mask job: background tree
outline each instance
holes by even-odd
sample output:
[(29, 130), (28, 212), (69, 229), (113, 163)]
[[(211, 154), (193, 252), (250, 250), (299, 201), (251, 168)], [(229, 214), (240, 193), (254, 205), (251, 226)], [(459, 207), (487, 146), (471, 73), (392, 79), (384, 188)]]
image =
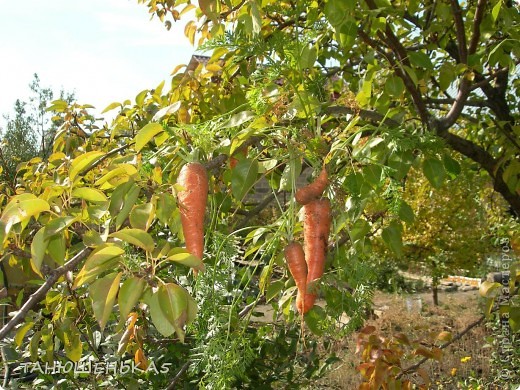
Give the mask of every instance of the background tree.
[(38, 154), (37, 141), (33, 128), (33, 118), (27, 112), (26, 108), (27, 104), (17, 99), (14, 106), (15, 116), (12, 120), (7, 116), (7, 126), (5, 132), (0, 132), (2, 142), (1, 146), (2, 180), (13, 184), (18, 164), (23, 161), (27, 161)]
[[(55, 94), (50, 87), (41, 87), (38, 75), (34, 73), (34, 77), (29, 86), (31, 94), (27, 103), (17, 99), (14, 105), (14, 117), (3, 115), (7, 122), (5, 130), (0, 129), (1, 149), (1, 155), (2, 180), (13, 185), (17, 167), (20, 162), (28, 161), (34, 157), (47, 158), (52, 150), (53, 139), (59, 126), (63, 123), (60, 118), (54, 117), (55, 113), (46, 110), (50, 102), (55, 98)], [(74, 99), (74, 93), (68, 93), (62, 90), (57, 97), (71, 103)]]
[(457, 176), (448, 181), (439, 189), (432, 188), (429, 182), (415, 170), (411, 171), (406, 183), (403, 199), (415, 212), (413, 224), (406, 228), (403, 235), (406, 261), (424, 268), (433, 280), (433, 302), (438, 305), (437, 287), (441, 278), (454, 274), (458, 275), (467, 273), (474, 277), (479, 277), (485, 265), (487, 256), (494, 251), (493, 240), (496, 225), (505, 225), (507, 220), (505, 202), (492, 189), (487, 176), (466, 166)]

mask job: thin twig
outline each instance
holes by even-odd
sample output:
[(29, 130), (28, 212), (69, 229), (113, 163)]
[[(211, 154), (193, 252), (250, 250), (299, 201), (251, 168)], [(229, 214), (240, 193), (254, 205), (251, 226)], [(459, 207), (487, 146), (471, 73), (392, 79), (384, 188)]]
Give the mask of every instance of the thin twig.
[(42, 300), (44, 299), (47, 293), (59, 279), (62, 276), (66, 273), (73, 270), (79, 263), (89, 255), (92, 249), (88, 248), (84, 248), (61, 267), (56, 268), (45, 282), (37, 291), (33, 293), (21, 308), (14, 316), (0, 331), (0, 340), (3, 340), (15, 326), (23, 320), (31, 309)]
[(186, 361), (179, 371), (175, 376), (172, 381), (169, 385), (166, 390), (172, 390), (176, 388), (176, 385), (179, 380), (184, 373), (186, 372), (189, 367), (190, 363), (189, 359), (188, 361)]
[(275, 197), (275, 193), (272, 193), (267, 196), (253, 209), (249, 212), (247, 214), (242, 220), (241, 222), (237, 224), (237, 229), (240, 229), (246, 226), (249, 221), (254, 217), (258, 215), (265, 207), (267, 207)]

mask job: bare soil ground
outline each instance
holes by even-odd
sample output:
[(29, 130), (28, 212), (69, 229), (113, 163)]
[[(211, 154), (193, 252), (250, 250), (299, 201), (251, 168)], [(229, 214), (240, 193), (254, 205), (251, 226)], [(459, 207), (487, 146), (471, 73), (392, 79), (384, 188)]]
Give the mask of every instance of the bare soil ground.
[[(410, 339), (423, 338), (429, 331), (449, 331), (455, 335), (480, 317), (478, 291), (439, 293), (440, 306), (434, 307), (431, 292), (408, 296), (393, 294), (377, 293), (374, 301), (376, 313), (380, 314), (379, 318), (368, 321), (367, 325), (374, 325), (381, 336), (389, 337), (397, 333), (404, 332)], [(492, 351), (485, 347), (486, 330), (484, 325), (480, 325), (472, 330), (460, 340), (456, 342), (444, 350), (442, 362), (429, 362), (423, 365), (429, 374), (433, 383), (428, 388), (437, 389), (456, 389), (467, 388), (461, 384), (468, 382), (468, 377), (485, 378), (490, 376), (489, 359)], [(352, 390), (357, 389), (361, 378), (355, 367), (359, 363), (359, 359), (355, 352), (355, 334), (339, 343), (335, 346), (337, 355), (342, 359), (317, 386), (324, 389), (345, 389)], [(411, 306), (406, 304), (407, 298), (411, 298), (416, 304)], [(421, 298), (422, 308), (418, 307), (416, 298)], [(410, 361), (402, 364), (407, 367), (414, 362)]]

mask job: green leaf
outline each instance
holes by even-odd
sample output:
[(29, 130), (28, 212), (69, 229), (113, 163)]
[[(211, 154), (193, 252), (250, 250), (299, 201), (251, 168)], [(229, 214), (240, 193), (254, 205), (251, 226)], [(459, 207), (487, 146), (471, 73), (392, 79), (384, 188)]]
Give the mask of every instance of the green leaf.
[(55, 100), (51, 102), (51, 105), (46, 108), (45, 111), (50, 112), (63, 112), (67, 109), (69, 105), (68, 102), (67, 102), (63, 100)]
[(4, 241), (5, 241), (6, 235), (6, 225), (4, 221), (0, 220), (0, 245), (4, 246), (3, 245)]
[(30, 356), (32, 361), (34, 362), (38, 360), (39, 354), (39, 346), (42, 336), (42, 332), (40, 331), (36, 331), (31, 338), (29, 345)]
[(134, 206), (129, 216), (130, 223), (133, 228), (139, 229), (147, 231), (154, 218), (155, 214), (155, 209), (154, 204), (150, 203), (146, 203)]
[(52, 220), (45, 226), (45, 231), (44, 238), (47, 239), (54, 235), (62, 232), (66, 229), (73, 223), (77, 220), (77, 217), (66, 216), (64, 217), (59, 217)]
[(336, 28), (336, 35), (338, 36), (338, 40), (340, 44), (343, 51), (347, 51), (352, 48), (356, 40), (358, 27), (355, 21), (348, 19), (349, 20), (344, 20), (339, 28), (340, 29)]
[(118, 302), (121, 319), (126, 319), (128, 315), (136, 305), (138, 301), (141, 297), (145, 287), (147, 283), (142, 279), (137, 277), (133, 277), (124, 281), (119, 291), (118, 298)]
[(95, 151), (92, 151), (82, 154), (74, 159), (71, 164), (69, 172), (69, 177), (72, 181), (81, 173), (90, 167), (95, 162), (101, 157), (105, 155), (105, 152)]
[(146, 89), (142, 91), (137, 95), (136, 96), (135, 100), (138, 107), (142, 107), (144, 103), (146, 96), (150, 90)]
[(47, 250), (52, 259), (59, 265), (63, 265), (64, 263), (66, 252), (66, 238), (62, 235), (58, 235), (50, 238), (48, 243)]
[(169, 193), (161, 193), (157, 195), (158, 198), (156, 215), (159, 220), (162, 224), (167, 225), (174, 212), (177, 208), (176, 198)]
[(415, 218), (413, 209), (412, 208), (409, 204), (404, 201), (401, 201), (398, 212), (399, 214), (399, 218), (403, 221), (409, 224), (413, 223)]
[(382, 233), (382, 237), (387, 246), (398, 256), (402, 256), (402, 235), (401, 233), (402, 229), (400, 224), (396, 221), (392, 221), (389, 226), (383, 229)]
[(149, 123), (145, 125), (142, 129), (140, 129), (135, 138), (135, 149), (137, 152), (141, 151), (144, 146), (152, 139), (158, 134), (164, 131), (164, 130), (161, 124), (154, 122), (153, 123)]
[(94, 230), (90, 230), (83, 234), (83, 244), (89, 247), (97, 247), (103, 245), (105, 242), (104, 238), (97, 232)]
[(386, 80), (385, 87), (385, 93), (393, 97), (400, 97), (403, 92), (405, 88), (405, 86), (403, 80), (399, 77), (395, 76), (391, 76)]
[(45, 226), (34, 235), (31, 245), (31, 267), (39, 276), (43, 277), (40, 271), (41, 267), (45, 254), (47, 248), (48, 242), (44, 237)]
[(403, 179), (407, 174), (413, 162), (414, 158), (413, 153), (409, 151), (405, 151), (398, 153), (394, 153), (389, 156), (387, 164), (392, 170), (391, 175), (393, 178), (399, 181)]
[(326, 318), (326, 314), (323, 308), (319, 307), (321, 306), (314, 305), (312, 309), (305, 314), (304, 318), (305, 322), (313, 334), (321, 337), (324, 333), (324, 326)]
[(96, 203), (100, 203), (108, 201), (108, 199), (103, 192), (94, 188), (86, 187), (82, 187), (78, 188), (74, 188), (71, 194), (73, 198), (78, 198), (83, 199), (90, 202)]
[(109, 181), (118, 177), (132, 177), (137, 174), (137, 170), (133, 165), (129, 164), (120, 164), (115, 167), (105, 174), (94, 183), (94, 186), (103, 186), (102, 188), (107, 185)]
[(423, 171), (426, 177), (432, 186), (437, 189), (441, 187), (444, 181), (445, 177), (445, 172), (443, 163), (439, 159), (435, 158), (426, 158), (423, 163)]
[(365, 182), (369, 183), (370, 184), (374, 187), (376, 187), (380, 185), (383, 177), (383, 170), (381, 166), (373, 164), (371, 164), (364, 167), (362, 173), (364, 177)]
[(266, 293), (266, 301), (268, 302), (272, 300), (273, 298), (277, 297), (279, 293), (283, 290), (285, 286), (285, 282), (281, 280), (271, 282), (267, 288)]
[(356, 3), (354, 0), (330, 0), (325, 3), (324, 13), (327, 19), (328, 19), (332, 26), (336, 27), (341, 26), (345, 19), (346, 15), (349, 15), (351, 10), (355, 9)]
[(201, 266), (202, 260), (195, 256), (189, 253), (186, 249), (182, 248), (174, 248), (170, 250), (166, 259), (168, 261), (172, 261), (190, 267), (197, 268)]
[(350, 238), (352, 242), (353, 243), (354, 243), (360, 239), (362, 239), (367, 234), (370, 232), (371, 228), (369, 224), (366, 220), (359, 218), (352, 226), (352, 227), (349, 232)]
[(21, 346), (24, 338), (28, 331), (33, 328), (34, 324), (34, 322), (28, 322), (19, 328), (14, 338), (15, 344), (19, 347)]
[(503, 0), (498, 0), (496, 4), (493, 6), (491, 14), (492, 16), (493, 21), (496, 21), (499, 15), (501, 9), (502, 1)]
[(94, 316), (98, 322), (102, 332), (112, 312), (117, 293), (119, 290), (119, 283), (122, 273), (113, 273), (95, 281), (89, 288), (89, 292), (92, 303)]
[(64, 342), (65, 354), (72, 362), (77, 362), (81, 359), (83, 347), (80, 334), (75, 327), (64, 333)]
[(252, 30), (255, 35), (260, 33), (262, 26), (262, 18), (258, 5), (256, 1), (252, 1), (254, 2), (250, 2), (251, 8), (252, 26)]
[(150, 308), (150, 315), (153, 323), (159, 333), (165, 337), (171, 336), (175, 331), (173, 324), (173, 319), (169, 319), (166, 314), (163, 310), (160, 303), (161, 298), (159, 295), (159, 290), (151, 295), (149, 299), (148, 304)]
[(244, 159), (240, 160), (232, 172), (231, 185), (231, 189), (234, 197), (241, 201), (243, 200), (246, 194), (248, 194), (256, 182), (259, 168), (257, 160)]
[(116, 228), (119, 228), (128, 216), (139, 196), (140, 191), (140, 187), (135, 184), (131, 178), (129, 181), (119, 185), (112, 194), (109, 206), (109, 211), (111, 215), (115, 220)]
[(454, 178), (460, 174), (461, 172), (461, 167), (457, 160), (453, 159), (450, 155), (446, 154), (444, 154), (443, 158), (443, 162), (445, 170), (449, 173), (452, 178)]
[(92, 280), (105, 271), (112, 268), (120, 260), (122, 255), (125, 253), (123, 249), (118, 246), (111, 244), (105, 244), (92, 252), (85, 262), (85, 264), (79, 272), (73, 284), (73, 288), (76, 288)]
[(455, 69), (453, 65), (449, 63), (443, 63), (439, 70), (439, 84), (442, 90), (448, 90), (448, 89), (453, 82), (454, 82), (456, 78), (456, 74)]
[(161, 308), (165, 314), (167, 318), (174, 321), (172, 323), (177, 334), (181, 342), (184, 342), (184, 329), (185, 319), (187, 315), (188, 303), (188, 294), (183, 288), (173, 283), (169, 283), (159, 287), (160, 301)]
[(416, 66), (430, 70), (433, 70), (433, 64), (431, 61), (430, 57), (425, 53), (419, 51), (415, 52), (410, 51), (409, 53), (408, 51), (408, 56), (411, 64)]
[(302, 70), (312, 68), (316, 62), (318, 53), (316, 46), (309, 43), (308, 45), (304, 46), (301, 52), (299, 60), (299, 65)]
[(122, 107), (122, 104), (118, 102), (114, 102), (110, 104), (100, 113), (103, 114), (114, 109), (118, 107)]
[(153, 251), (155, 244), (153, 239), (150, 234), (141, 229), (125, 228), (125, 229), (111, 233), (108, 237), (114, 237), (126, 242), (132, 244), (141, 248), (148, 252)]

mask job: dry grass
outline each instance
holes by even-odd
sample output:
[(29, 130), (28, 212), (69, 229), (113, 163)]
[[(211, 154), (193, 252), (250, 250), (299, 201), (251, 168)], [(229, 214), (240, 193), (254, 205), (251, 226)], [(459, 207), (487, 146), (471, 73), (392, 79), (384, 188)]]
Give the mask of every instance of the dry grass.
[[(387, 306), (380, 318), (368, 321), (367, 325), (372, 325), (376, 327), (376, 332), (386, 338), (398, 333), (404, 333), (411, 339), (426, 339), (428, 332), (450, 331), (455, 334), (463, 330), (470, 324), (480, 317), (478, 295), (477, 291), (440, 294), (440, 306), (434, 307), (432, 301), (431, 294), (427, 293), (418, 295), (422, 298), (422, 310), (410, 311), (406, 308), (405, 297), (396, 295), (377, 293), (374, 302), (376, 307)], [(431, 389), (452, 389), (467, 388), (461, 385), (471, 377), (485, 379), (490, 376), (489, 358), (491, 353), (490, 349), (484, 348), (486, 332), (484, 326), (480, 325), (472, 330), (464, 337), (444, 350), (442, 362), (427, 362), (423, 366), (428, 372), (432, 381)], [(355, 334), (351, 338), (336, 345), (336, 352), (342, 360), (320, 384), (320, 388), (345, 389), (352, 390), (358, 387), (361, 377), (355, 368), (359, 361), (355, 353)], [(404, 362), (403, 366), (408, 367), (415, 361)]]

